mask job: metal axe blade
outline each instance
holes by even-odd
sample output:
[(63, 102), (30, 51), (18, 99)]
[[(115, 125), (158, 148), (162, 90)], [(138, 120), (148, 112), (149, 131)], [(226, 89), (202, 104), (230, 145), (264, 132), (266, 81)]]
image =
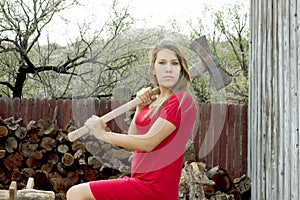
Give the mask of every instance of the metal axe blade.
[(222, 70), (218, 61), (210, 49), (205, 36), (201, 36), (195, 40), (190, 44), (191, 49), (197, 53), (203, 62), (199, 62), (194, 64), (190, 69), (191, 76), (193, 77), (201, 74), (208, 70), (212, 77), (214, 83), (217, 90), (221, 89), (227, 86), (231, 81), (231, 79), (228, 74), (227, 74)]

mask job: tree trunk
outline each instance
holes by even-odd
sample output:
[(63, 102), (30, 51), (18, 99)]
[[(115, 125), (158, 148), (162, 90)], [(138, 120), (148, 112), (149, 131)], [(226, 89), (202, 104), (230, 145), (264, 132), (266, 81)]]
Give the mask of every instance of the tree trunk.
[(20, 66), (19, 71), (17, 74), (15, 85), (13, 91), (13, 98), (20, 98), (22, 97), (22, 93), (23, 87), (27, 77), (26, 72), (26, 68), (25, 70), (22, 66), (21, 68)]

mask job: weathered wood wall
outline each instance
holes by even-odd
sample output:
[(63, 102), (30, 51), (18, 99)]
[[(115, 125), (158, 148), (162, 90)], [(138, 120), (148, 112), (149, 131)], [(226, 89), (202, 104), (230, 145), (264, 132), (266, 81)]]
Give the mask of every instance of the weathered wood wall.
[[(213, 167), (218, 165), (227, 170), (232, 178), (237, 178), (247, 173), (247, 106), (238, 105), (199, 104), (200, 114), (200, 127), (198, 132), (195, 136), (194, 146), (196, 151), (196, 156), (198, 161), (205, 162), (208, 168)], [(78, 124), (83, 124), (87, 117), (92, 114), (96, 114), (100, 116), (110, 111), (112, 107), (118, 106), (118, 103), (95, 100), (83, 100), (74, 104), (71, 100), (37, 99), (8, 99), (0, 98), (0, 116), (3, 118), (14, 116), (16, 118), (23, 118), (21, 125), (26, 126), (31, 120), (48, 119), (52, 119), (55, 115), (58, 127), (63, 128), (76, 116)], [(125, 116), (124, 114), (117, 122), (113, 121), (109, 122), (108, 126), (113, 130), (119, 132), (127, 125), (123, 123)], [(55, 114), (55, 107), (57, 107), (57, 117)], [(203, 139), (207, 136), (207, 140)]]
[(300, 22), (300, 0), (276, 0), (271, 1), (259, 0), (251, 0), (250, 17), (251, 40), (250, 47), (249, 99), (248, 112), (249, 116), (248, 135), (249, 142), (248, 167), (248, 173), (252, 181), (252, 193), (251, 198), (257, 200), (284, 200), (282, 199), (296, 200), (300, 200), (300, 162), (299, 147), (300, 139), (299, 134), (300, 118), (299, 116), (300, 106), (300, 32), (299, 28)]

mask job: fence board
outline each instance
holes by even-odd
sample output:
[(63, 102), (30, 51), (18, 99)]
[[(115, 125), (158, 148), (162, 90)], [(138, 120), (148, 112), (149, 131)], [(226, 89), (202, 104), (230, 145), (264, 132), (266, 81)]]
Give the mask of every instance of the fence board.
[[(194, 144), (197, 160), (205, 163), (208, 169), (218, 165), (228, 171), (233, 178), (239, 177), (247, 172), (247, 106), (233, 105), (203, 104), (199, 104), (199, 127), (194, 139)], [(57, 106), (57, 114), (56, 119), (59, 128), (64, 128), (73, 120), (77, 127), (83, 126), (86, 119), (93, 114), (101, 116), (110, 111), (112, 104), (116, 107), (123, 102), (111, 102), (106, 100), (90, 99), (57, 100), (53, 99), (8, 99), (0, 98), (0, 115), (3, 119), (13, 116), (23, 118), (21, 125), (26, 126), (32, 120), (47, 119), (51, 120), (55, 114), (55, 109)], [(126, 116), (125, 113), (116, 120), (112, 120), (108, 124), (112, 131), (120, 132), (128, 127), (123, 121)], [(205, 155), (199, 151), (204, 152), (211, 147), (213, 140), (215, 143), (214, 147)], [(204, 140), (205, 136), (209, 136), (208, 140)], [(224, 116), (224, 123), (221, 120)], [(218, 124), (219, 120), (222, 123)]]

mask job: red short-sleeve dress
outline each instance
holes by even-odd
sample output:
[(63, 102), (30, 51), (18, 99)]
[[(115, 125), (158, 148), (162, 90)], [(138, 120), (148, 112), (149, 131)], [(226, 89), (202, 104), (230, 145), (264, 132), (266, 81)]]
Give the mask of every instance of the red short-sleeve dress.
[(92, 181), (89, 184), (94, 197), (98, 200), (174, 200), (178, 200), (178, 191), (186, 144), (190, 137), (196, 121), (197, 110), (192, 97), (188, 92), (178, 92), (173, 95), (158, 113), (154, 116), (144, 117), (150, 108), (147, 106), (138, 114), (135, 121), (139, 134), (146, 134), (152, 125), (159, 117), (167, 120), (176, 126), (176, 130), (172, 133), (164, 140), (151, 152), (136, 151), (135, 150), (131, 168), (131, 177), (124, 177), (119, 179)]

